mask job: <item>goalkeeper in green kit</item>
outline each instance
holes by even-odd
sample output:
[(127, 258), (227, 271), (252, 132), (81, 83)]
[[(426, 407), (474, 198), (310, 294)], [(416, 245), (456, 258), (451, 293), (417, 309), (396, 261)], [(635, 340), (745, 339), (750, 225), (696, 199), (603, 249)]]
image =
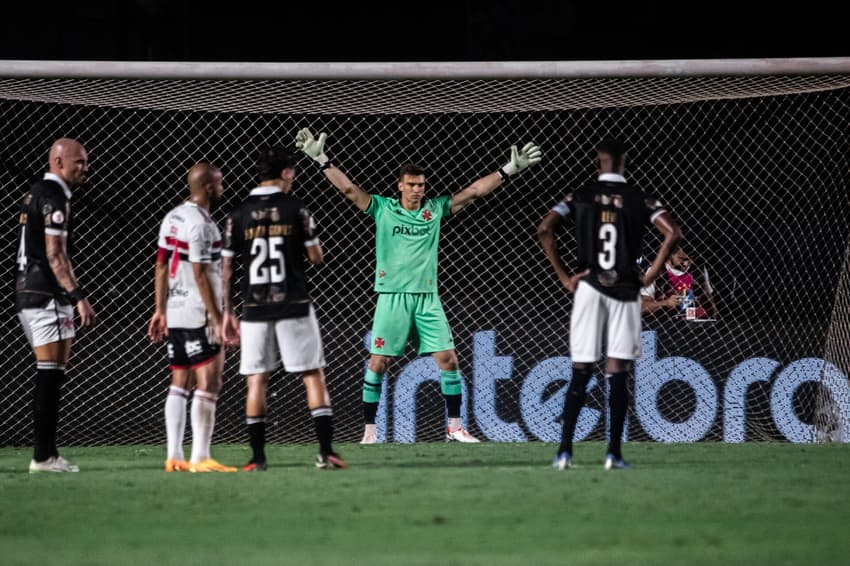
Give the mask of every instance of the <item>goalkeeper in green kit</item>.
[(370, 360), (363, 382), (363, 400), (365, 429), (361, 444), (377, 443), (376, 418), (384, 377), (393, 358), (403, 354), (409, 339), (414, 341), (419, 354), (431, 353), (440, 371), (440, 383), (448, 417), (446, 440), (470, 443), (479, 442), (461, 424), (462, 382), (452, 333), (438, 294), (438, 252), (441, 221), (501, 186), (509, 177), (541, 161), (540, 148), (531, 142), (520, 149), (512, 146), (510, 160), (500, 169), (477, 180), (454, 195), (425, 198), (426, 176), (423, 168), (412, 164), (402, 166), (398, 178), (399, 198), (390, 198), (371, 194), (353, 183), (326, 155), (324, 149), (327, 135), (323, 132), (316, 139), (306, 127), (296, 134), (296, 147), (318, 163), (328, 180), (348, 199), (375, 221), (375, 271), (374, 288), (378, 295), (371, 336)]

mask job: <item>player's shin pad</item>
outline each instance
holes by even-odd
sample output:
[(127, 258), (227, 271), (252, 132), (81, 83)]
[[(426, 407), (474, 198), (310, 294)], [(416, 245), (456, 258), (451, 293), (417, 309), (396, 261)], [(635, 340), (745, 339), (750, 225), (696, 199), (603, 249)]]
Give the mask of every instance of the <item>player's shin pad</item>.
[(459, 370), (441, 370), (440, 374), (441, 392), (445, 395), (462, 395), (462, 390), (461, 379)]
[(382, 383), (382, 376), (379, 375), (371, 370), (367, 370), (365, 374), (363, 385), (362, 398), (363, 402), (368, 403), (379, 403), (381, 397)]

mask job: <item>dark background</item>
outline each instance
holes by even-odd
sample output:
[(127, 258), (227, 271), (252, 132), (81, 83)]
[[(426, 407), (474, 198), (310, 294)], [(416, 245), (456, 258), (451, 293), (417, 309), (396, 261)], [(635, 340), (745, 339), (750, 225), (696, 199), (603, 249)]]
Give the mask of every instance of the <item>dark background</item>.
[(0, 59), (187, 61), (254, 61), (258, 62), (371, 61), (604, 60), (764, 57), (813, 57), (850, 55), (845, 18), (838, 15), (841, 2), (814, 1), (789, 3), (749, 2), (675, 2), (644, 0), (620, 3), (565, 1), (507, 1), (349, 2), (333, 8), (329, 1), (217, 1), (222, 7), (196, 0), (96, 0), (85, 2), (20, 2), (5, 4), (0, 30)]

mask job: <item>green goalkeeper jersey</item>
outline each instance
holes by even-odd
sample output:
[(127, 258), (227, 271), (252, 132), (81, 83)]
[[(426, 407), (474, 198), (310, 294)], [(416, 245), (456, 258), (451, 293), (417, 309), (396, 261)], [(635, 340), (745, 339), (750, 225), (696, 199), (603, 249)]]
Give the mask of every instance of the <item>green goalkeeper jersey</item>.
[(374, 218), (376, 225), (375, 237), (376, 265), (374, 289), (380, 293), (437, 293), (437, 272), (440, 226), (443, 219), (451, 215), (451, 195), (425, 199), (418, 211), (405, 210), (398, 199), (372, 195), (370, 204), (365, 213)]

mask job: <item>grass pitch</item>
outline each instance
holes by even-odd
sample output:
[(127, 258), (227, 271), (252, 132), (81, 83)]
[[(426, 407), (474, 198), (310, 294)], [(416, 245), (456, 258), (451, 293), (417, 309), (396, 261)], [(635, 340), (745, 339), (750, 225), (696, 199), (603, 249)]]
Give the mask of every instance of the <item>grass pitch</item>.
[[(636, 466), (626, 471), (602, 470), (603, 444), (584, 441), (576, 444), (575, 469), (557, 473), (549, 467), (556, 445), (540, 443), (462, 445), (433, 443), (366, 446), (339, 443), (337, 448), (351, 466), (349, 470), (321, 471), (313, 468), (314, 446), (268, 446), (270, 469), (264, 473), (209, 474), (163, 473), (163, 446), (65, 448), (62, 454), (81, 466), (80, 474), (27, 474), (30, 449), (0, 448), (0, 564), (124, 565), (313, 564), (413, 565), (682, 564), (847, 564), (850, 558), (847, 528), (850, 523), (849, 445), (626, 443), (624, 453)], [(217, 445), (212, 453), (220, 462), (237, 465), (249, 460), (245, 446)]]

